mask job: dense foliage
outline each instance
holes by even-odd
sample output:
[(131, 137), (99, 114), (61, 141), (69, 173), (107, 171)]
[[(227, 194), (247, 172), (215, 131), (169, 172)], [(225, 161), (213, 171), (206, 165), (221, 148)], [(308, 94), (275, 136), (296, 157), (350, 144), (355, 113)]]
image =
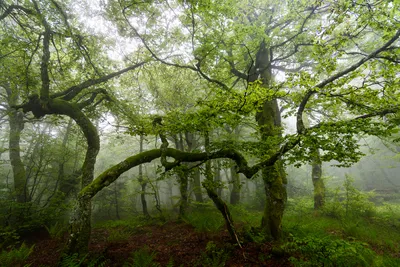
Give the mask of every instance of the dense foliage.
[[(336, 167), (350, 167), (369, 153), (362, 147), (376, 136), (397, 148), (400, 98), (400, 2), (396, 0), (312, 0), (180, 1), (132, 1), (128, 0), (90, 1), (20, 1), (6, 0), (0, 2), (0, 199), (1, 223), (5, 229), (1, 234), (2, 248), (10, 248), (24, 235), (45, 228), (52, 237), (61, 239), (67, 227), (68, 234), (63, 262), (89, 263), (80, 256), (87, 255), (93, 220), (122, 219), (143, 214), (144, 218), (155, 216), (168, 221), (172, 210), (177, 210), (179, 219), (194, 224), (197, 210), (207, 209), (209, 199), (218, 210), (233, 243), (242, 248), (242, 232), (237, 230), (235, 213), (230, 210), (241, 203), (245, 209), (263, 210), (260, 227), (247, 231), (253, 242), (280, 241), (285, 238), (283, 226), (288, 190), (292, 195), (298, 185), (301, 169), (287, 170), (312, 165), (312, 172), (305, 178), (312, 181), (315, 209), (325, 216), (342, 220), (348, 216), (372, 218), (375, 211), (369, 195), (359, 192), (348, 175), (342, 191), (338, 189), (330, 200), (323, 175), (324, 162)], [(352, 261), (356, 265), (368, 265), (375, 261), (372, 251), (361, 243), (307, 237), (291, 239), (283, 250), (301, 256), (291, 263), (302, 264), (302, 260), (340, 264)], [(229, 257), (211, 241), (203, 256), (208, 265), (223, 265)], [(152, 266), (156, 254), (145, 249), (132, 253), (133, 262), (150, 260), (147, 265)], [(108, 241), (122, 239), (134, 233), (111, 231)], [(33, 248), (22, 246), (16, 251), (28, 256)], [(397, 184), (386, 174), (382, 174), (398, 194)], [(315, 247), (326, 247), (314, 255)]]

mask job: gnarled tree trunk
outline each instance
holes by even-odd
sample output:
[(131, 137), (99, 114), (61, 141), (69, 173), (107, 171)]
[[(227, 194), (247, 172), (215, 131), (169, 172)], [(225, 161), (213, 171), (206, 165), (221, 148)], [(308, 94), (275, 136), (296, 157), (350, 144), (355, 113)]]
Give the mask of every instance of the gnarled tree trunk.
[[(268, 167), (263, 169), (262, 174), (266, 196), (266, 200), (262, 223), (262, 228), (267, 238), (280, 239), (281, 233), (282, 218), (287, 197), (286, 188), (287, 181), (285, 172), (282, 163), (278, 160), (274, 166)], [(276, 150), (280, 149), (277, 145), (273, 143), (276, 138), (281, 136), (281, 116), (277, 99), (267, 100), (263, 103), (262, 108), (256, 115), (256, 120), (260, 128), (261, 139), (268, 147), (268, 149)], [(270, 58), (271, 58), (271, 52), (263, 40), (261, 44), (256, 56), (256, 62), (252, 69), (252, 74), (249, 81), (261, 80), (263, 86), (270, 86), (272, 79), (272, 74)]]

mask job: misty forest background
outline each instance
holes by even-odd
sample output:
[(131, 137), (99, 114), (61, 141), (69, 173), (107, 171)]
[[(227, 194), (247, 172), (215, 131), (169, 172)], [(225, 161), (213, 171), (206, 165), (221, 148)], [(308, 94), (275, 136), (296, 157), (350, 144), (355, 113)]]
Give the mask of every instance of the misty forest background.
[[(400, 133), (400, 0), (247, 0), (243, 1), (183, 0), (110, 0), (106, 1), (0, 0), (0, 263), (8, 266), (263, 266), (400, 266)], [(180, 230), (187, 239), (197, 236), (192, 249), (184, 240), (176, 241)], [(160, 229), (169, 234), (167, 241), (155, 235)]]

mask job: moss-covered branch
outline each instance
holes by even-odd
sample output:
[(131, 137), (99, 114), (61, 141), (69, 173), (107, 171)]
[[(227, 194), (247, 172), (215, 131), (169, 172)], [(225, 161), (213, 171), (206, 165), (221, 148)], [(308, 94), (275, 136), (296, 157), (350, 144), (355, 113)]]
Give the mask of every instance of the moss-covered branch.
[(185, 152), (172, 148), (159, 149), (155, 149), (143, 152), (130, 157), (108, 169), (98, 176), (91, 184), (87, 186), (81, 191), (80, 196), (86, 195), (84, 196), (92, 197), (104, 188), (112, 183), (122, 174), (132, 168), (144, 163), (150, 162), (164, 155), (168, 157), (174, 158), (176, 162), (199, 162), (213, 159), (224, 158), (229, 158), (235, 161), (237, 168), (237, 172), (242, 173), (249, 179), (253, 177), (262, 167), (271, 166), (284, 154), (298, 144), (299, 138), (296, 139), (285, 144), (281, 149), (268, 159), (253, 166), (249, 166), (247, 161), (242, 154), (233, 149), (224, 149), (211, 153), (199, 153)]

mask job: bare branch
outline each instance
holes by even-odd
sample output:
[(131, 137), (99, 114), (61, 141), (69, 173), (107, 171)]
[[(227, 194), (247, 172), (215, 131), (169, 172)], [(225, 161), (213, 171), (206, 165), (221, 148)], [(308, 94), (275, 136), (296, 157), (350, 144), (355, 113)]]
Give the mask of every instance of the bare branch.
[(113, 78), (121, 75), (127, 72), (135, 69), (138, 68), (148, 62), (149, 61), (144, 61), (128, 67), (119, 71), (114, 72), (96, 79), (90, 79), (77, 85), (71, 87), (61, 92), (57, 93), (51, 95), (51, 98), (55, 98), (62, 97), (62, 99), (67, 101), (71, 100), (75, 97), (83, 90), (94, 85), (96, 85), (107, 81)]

